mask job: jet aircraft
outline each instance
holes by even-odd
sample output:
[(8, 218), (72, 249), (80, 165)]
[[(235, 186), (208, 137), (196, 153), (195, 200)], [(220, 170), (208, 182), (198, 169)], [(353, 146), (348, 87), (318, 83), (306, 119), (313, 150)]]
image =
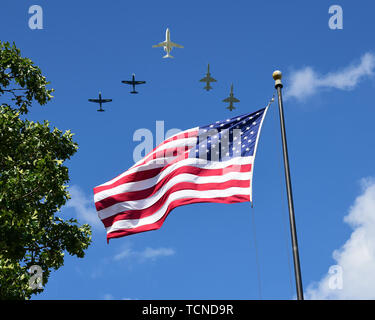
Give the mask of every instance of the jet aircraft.
[(232, 103), (239, 102), (241, 101), (239, 100), (238, 99), (234, 97), (233, 92), (233, 83), (231, 86), (230, 95), (229, 97), (223, 100), (223, 102), (228, 102), (230, 103), (228, 107), (226, 108), (229, 109), (231, 111), (236, 108), (232, 105), (234, 104)]
[(122, 83), (132, 85), (134, 90), (129, 93), (135, 94), (139, 93), (135, 90), (135, 86), (138, 85), (146, 83), (145, 81), (136, 81), (135, 79), (135, 75), (133, 72), (132, 76), (132, 80), (130, 81), (126, 81), (128, 80), (121, 81)]
[(112, 102), (111, 101), (113, 100), (111, 99), (102, 99), (101, 92), (99, 92), (99, 99), (88, 99), (88, 101), (96, 103), (99, 103), (100, 108), (96, 111), (103, 112), (106, 110), (102, 109), (102, 103)]
[(170, 41), (170, 32), (168, 27), (166, 30), (166, 40), (156, 45), (151, 46), (154, 48), (157, 47), (163, 47), (165, 52), (168, 53), (162, 58), (174, 58), (172, 57), (174, 56), (170, 55), (170, 51), (171, 51), (173, 47), (182, 48), (183, 48), (183, 46), (176, 43)]
[(208, 91), (213, 88), (210, 86), (210, 82), (217, 82), (217, 80), (211, 77), (211, 75), (209, 71), (209, 65), (208, 63), (207, 72), (207, 73), (205, 77), (199, 80), (200, 81), (202, 82), (206, 82), (206, 86), (203, 88), (206, 89)]

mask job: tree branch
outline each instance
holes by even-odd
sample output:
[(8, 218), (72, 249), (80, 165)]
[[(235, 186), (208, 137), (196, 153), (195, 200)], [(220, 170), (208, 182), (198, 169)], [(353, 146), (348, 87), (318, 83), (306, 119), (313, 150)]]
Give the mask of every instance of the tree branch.
[(17, 200), (25, 198), (29, 196), (40, 188), (40, 186), (38, 186), (26, 194), (15, 199), (17, 202)]

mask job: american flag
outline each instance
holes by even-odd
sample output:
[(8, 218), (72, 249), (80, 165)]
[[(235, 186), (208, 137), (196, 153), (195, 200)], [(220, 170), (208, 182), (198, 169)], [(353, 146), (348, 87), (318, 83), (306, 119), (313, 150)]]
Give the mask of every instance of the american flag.
[(188, 204), (202, 202), (231, 203), (252, 201), (252, 182), (255, 156), (262, 125), (268, 106), (255, 112), (216, 122), (205, 126), (197, 127), (181, 132), (167, 139), (129, 169), (115, 178), (94, 188), (94, 199), (97, 212), (107, 231), (107, 240), (132, 234), (152, 230), (159, 229), (170, 212), (176, 207)]

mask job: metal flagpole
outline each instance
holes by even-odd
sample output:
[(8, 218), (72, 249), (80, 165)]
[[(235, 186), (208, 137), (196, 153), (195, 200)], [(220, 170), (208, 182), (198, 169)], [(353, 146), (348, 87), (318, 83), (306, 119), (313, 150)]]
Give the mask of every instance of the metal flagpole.
[(282, 75), (281, 71), (276, 70), (273, 74), (273, 78), (275, 81), (275, 88), (277, 89), (280, 120), (281, 132), (282, 137), (283, 153), (285, 173), (287, 192), (289, 212), (290, 227), (292, 243), (294, 264), (295, 276), (296, 280), (297, 298), (299, 300), (303, 300), (303, 291), (301, 274), (299, 256), (297, 237), (295, 221), (294, 208), (292, 190), (290, 174), (288, 154), (285, 125), (282, 96), (282, 90), (283, 85), (281, 81)]

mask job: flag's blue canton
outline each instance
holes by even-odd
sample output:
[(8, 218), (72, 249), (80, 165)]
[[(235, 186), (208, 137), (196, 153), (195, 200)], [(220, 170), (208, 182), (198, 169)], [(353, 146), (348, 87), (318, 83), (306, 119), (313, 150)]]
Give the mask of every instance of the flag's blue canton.
[(190, 155), (191, 157), (202, 158), (212, 161), (225, 161), (231, 159), (229, 158), (244, 156), (252, 156), (254, 153), (259, 131), (264, 115), (266, 109), (264, 108), (253, 113), (231, 118), (221, 121), (216, 121), (215, 123), (205, 126), (199, 127), (199, 132), (196, 147), (191, 150)]

